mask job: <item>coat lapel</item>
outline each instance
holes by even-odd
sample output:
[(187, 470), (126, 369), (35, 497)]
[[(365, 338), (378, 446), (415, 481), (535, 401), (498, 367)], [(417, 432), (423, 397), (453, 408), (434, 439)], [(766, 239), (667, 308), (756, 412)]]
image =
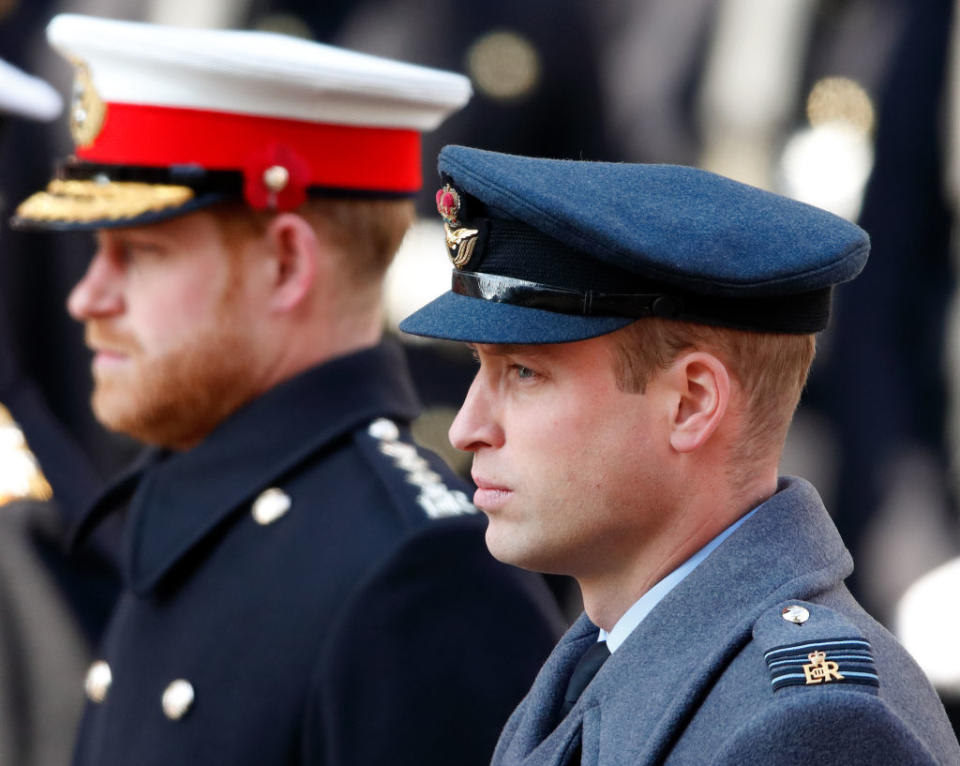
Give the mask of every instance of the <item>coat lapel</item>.
[(84, 534), (123, 500), (129, 499), (129, 514), (124, 551), (124, 569), (135, 594), (148, 594), (172, 567), (243, 504), (291, 470), (349, 432), (382, 415), (406, 422), (416, 415), (418, 405), (399, 347), (386, 344), (333, 360), (277, 386), (230, 417), (195, 449), (172, 455), (119, 483), (126, 496), (115, 487), (88, 512), (81, 528)]
[(582, 614), (557, 645), (538, 674), (530, 691), (508, 722), (494, 754), (493, 764), (522, 764), (526, 766), (559, 766), (565, 763), (565, 757), (579, 738), (582, 716), (576, 709), (557, 725), (557, 718), (569, 677), (584, 651), (597, 640), (598, 628)]

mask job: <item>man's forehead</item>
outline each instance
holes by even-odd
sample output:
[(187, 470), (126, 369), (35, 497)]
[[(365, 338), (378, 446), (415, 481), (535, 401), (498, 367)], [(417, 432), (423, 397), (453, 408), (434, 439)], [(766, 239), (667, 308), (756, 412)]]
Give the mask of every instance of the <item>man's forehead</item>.
[(474, 343), (467, 343), (467, 346), (476, 353), (481, 353), (487, 356), (510, 356), (522, 353), (529, 354), (543, 354), (543, 346), (531, 344), (496, 344)]
[(499, 344), (469, 343), (465, 344), (476, 354), (491, 357), (505, 357), (522, 356), (528, 358), (551, 359), (559, 359), (576, 356), (584, 347), (592, 345), (607, 345), (609, 336), (601, 336), (596, 338), (566, 343), (532, 344)]
[(215, 220), (208, 210), (200, 210), (163, 220), (132, 226), (113, 227), (96, 229), (95, 234), (98, 241), (108, 238), (125, 239), (154, 238), (176, 238), (187, 232), (194, 237), (199, 227), (205, 226), (208, 218), (212, 224)]

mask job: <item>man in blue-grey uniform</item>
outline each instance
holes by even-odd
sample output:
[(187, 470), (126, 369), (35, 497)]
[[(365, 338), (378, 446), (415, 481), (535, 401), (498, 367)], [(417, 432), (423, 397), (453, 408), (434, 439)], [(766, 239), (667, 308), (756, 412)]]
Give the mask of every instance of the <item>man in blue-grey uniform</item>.
[(483, 544), (483, 521), (445, 465), (411, 443), (409, 425), (418, 407), (399, 349), (381, 341), (380, 297), (384, 272), (412, 216), (410, 196), (419, 186), (419, 137), (470, 96), (465, 78), (271, 34), (170, 28), (63, 15), (52, 21), (47, 36), (78, 70), (70, 116), (77, 151), (47, 188), (17, 207), (16, 225), (96, 231), (97, 251), (68, 299), (69, 312), (84, 325), (93, 356), (93, 407), (101, 423), (155, 447), (107, 489), (74, 531), (77, 545), (114, 512), (125, 513), (122, 565), (125, 586), (85, 683), (88, 700), (75, 751), (76, 765), (243, 764), (484, 764), (498, 734), (559, 634), (557, 615), (541, 580), (492, 560)]
[(443, 188), (436, 194), (454, 267), (452, 289), (400, 324), (407, 333), (471, 342), (481, 366), (449, 434), (455, 447), (472, 452), (477, 505), (489, 518), (486, 542), (497, 559), (531, 569), (572, 575), (580, 584), (586, 612), (560, 641), (501, 735), (493, 765), (558, 766), (565, 764), (958, 764), (960, 750), (935, 693), (908, 653), (853, 600), (843, 583), (853, 564), (814, 488), (802, 479), (776, 475), (780, 452), (813, 355), (815, 333), (827, 325), (832, 288), (858, 274), (870, 249), (865, 231), (826, 212), (716, 175), (685, 167), (544, 160), (447, 146), (439, 157)]

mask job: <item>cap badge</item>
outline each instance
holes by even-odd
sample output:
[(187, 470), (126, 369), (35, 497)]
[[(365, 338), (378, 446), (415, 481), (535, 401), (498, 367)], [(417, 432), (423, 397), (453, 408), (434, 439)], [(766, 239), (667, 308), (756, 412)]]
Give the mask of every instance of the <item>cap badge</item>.
[(310, 176), (309, 165), (291, 148), (278, 144), (273, 144), (248, 159), (244, 172), (244, 197), (250, 206), (258, 210), (270, 209), (287, 211), (297, 209), (306, 199)]
[(449, 257), (455, 268), (462, 269), (471, 260), (477, 240), (478, 230), (465, 228), (451, 228), (450, 224), (445, 223), (444, 228)]
[(461, 203), (459, 193), (450, 184), (446, 184), (443, 188), (437, 191), (436, 196), (437, 209), (446, 224), (456, 226), (458, 223), (458, 215), (460, 211)]
[(90, 146), (99, 134), (104, 124), (107, 108), (96, 89), (86, 63), (78, 59), (73, 59), (75, 72), (70, 111), (70, 130), (76, 146), (82, 148)]

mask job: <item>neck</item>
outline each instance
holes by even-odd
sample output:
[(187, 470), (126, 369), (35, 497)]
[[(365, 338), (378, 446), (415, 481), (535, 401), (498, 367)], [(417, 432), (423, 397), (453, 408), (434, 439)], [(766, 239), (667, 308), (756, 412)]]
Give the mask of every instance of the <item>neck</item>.
[(275, 351), (268, 366), (269, 376), (264, 391), (310, 368), (342, 356), (375, 346), (382, 339), (382, 317), (380, 307), (376, 305), (366, 310), (339, 313), (332, 311), (319, 317), (308, 318), (287, 328), (282, 337), (272, 344)]
[(585, 611), (594, 624), (609, 631), (630, 607), (662, 579), (679, 567), (728, 527), (774, 494), (776, 487), (776, 467), (736, 493), (723, 493), (697, 482), (690, 482), (700, 490), (685, 499), (672, 511), (667, 511), (668, 520), (652, 536), (621, 562), (608, 560), (594, 570), (574, 574), (581, 589)]

